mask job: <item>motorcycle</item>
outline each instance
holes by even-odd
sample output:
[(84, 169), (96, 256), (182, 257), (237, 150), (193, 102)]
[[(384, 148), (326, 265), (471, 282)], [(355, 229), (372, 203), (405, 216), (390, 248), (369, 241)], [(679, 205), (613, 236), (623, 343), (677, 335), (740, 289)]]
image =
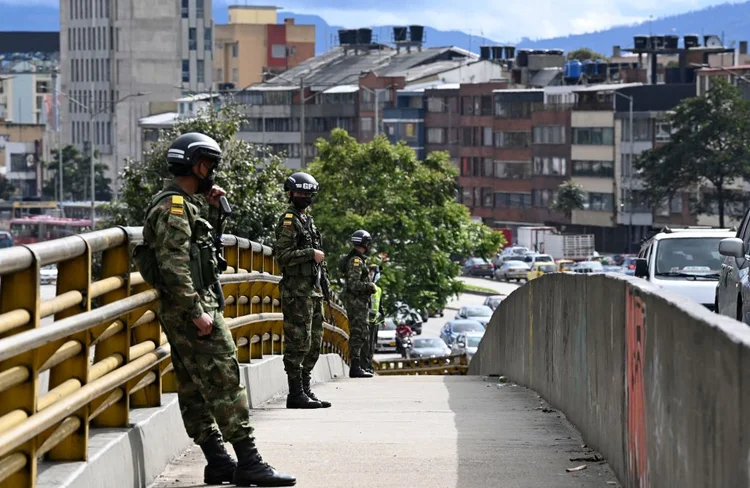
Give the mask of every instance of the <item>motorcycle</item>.
[(402, 357), (406, 359), (410, 359), (411, 355), (411, 351), (413, 346), (412, 340), (412, 336), (410, 335), (403, 338), (401, 342), (402, 353)]

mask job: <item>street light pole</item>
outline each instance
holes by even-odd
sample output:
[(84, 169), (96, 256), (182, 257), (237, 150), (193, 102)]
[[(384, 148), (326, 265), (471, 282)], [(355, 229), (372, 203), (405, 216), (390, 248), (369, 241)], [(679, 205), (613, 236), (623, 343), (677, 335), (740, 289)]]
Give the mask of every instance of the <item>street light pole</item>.
[(300, 146), (301, 168), (306, 168), (306, 148), (305, 144), (306, 128), (306, 123), (305, 104), (306, 106), (305, 93), (304, 78), (301, 76), (299, 82), (300, 96)]
[(627, 243), (628, 254), (631, 254), (632, 250), (632, 243), (633, 209), (632, 187), (633, 173), (634, 145), (634, 133), (633, 118), (634, 114), (633, 99), (632, 95), (629, 99), (629, 132), (630, 154), (630, 167), (628, 183), (628, 191), (630, 203), (629, 221), (628, 230), (628, 245)]
[(59, 116), (59, 100), (60, 94), (57, 85), (57, 69), (52, 70), (52, 81), (54, 97), (54, 109), (55, 129), (57, 133), (58, 157), (58, 168), (59, 190), (59, 194), (58, 199), (60, 202), (64, 201), (63, 184), (63, 155), (61, 131)]

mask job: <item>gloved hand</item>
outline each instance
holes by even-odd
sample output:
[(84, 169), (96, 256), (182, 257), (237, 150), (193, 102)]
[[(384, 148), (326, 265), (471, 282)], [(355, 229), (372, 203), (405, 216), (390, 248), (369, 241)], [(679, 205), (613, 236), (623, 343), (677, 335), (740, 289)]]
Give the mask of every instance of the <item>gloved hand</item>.
[(375, 294), (377, 291), (376, 284), (374, 283), (369, 283), (370, 287), (370, 294)]

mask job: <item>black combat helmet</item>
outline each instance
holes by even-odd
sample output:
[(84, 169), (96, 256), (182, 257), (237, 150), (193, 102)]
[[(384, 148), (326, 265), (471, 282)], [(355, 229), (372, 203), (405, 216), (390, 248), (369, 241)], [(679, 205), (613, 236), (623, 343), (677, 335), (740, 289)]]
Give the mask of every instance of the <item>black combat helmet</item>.
[(368, 248), (372, 240), (370, 233), (365, 230), (358, 230), (352, 234), (350, 239), (351, 243), (355, 246), (360, 246), (366, 248)]
[(198, 161), (202, 157), (214, 161), (217, 166), (221, 160), (222, 151), (218, 143), (212, 138), (206, 135), (195, 132), (190, 132), (182, 135), (175, 139), (169, 148), (167, 158), (170, 173), (178, 176), (189, 174), (192, 168)]
[(296, 172), (287, 178), (284, 187), (285, 192), (300, 193), (309, 194), (313, 195), (318, 193), (319, 185), (315, 178), (309, 174), (302, 172)]

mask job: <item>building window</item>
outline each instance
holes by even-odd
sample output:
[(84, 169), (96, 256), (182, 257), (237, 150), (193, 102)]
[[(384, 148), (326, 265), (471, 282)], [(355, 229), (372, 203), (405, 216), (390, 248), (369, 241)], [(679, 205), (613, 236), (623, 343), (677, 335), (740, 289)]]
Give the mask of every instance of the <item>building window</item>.
[(584, 210), (599, 211), (613, 211), (614, 207), (614, 194), (610, 193), (587, 193), (584, 199)]
[(671, 140), (672, 128), (670, 122), (661, 121), (657, 121), (655, 125), (655, 142), (668, 142)]
[(427, 133), (427, 142), (431, 144), (445, 144), (445, 128), (428, 128)]
[(218, 83), (224, 83), (223, 70), (222, 68), (218, 68), (216, 74), (216, 78)]
[(190, 61), (183, 58), (182, 63), (182, 82), (189, 82), (190, 80)]
[(532, 102), (512, 102), (500, 100), (500, 97), (497, 97), (494, 110), (495, 116), (500, 118), (523, 119), (527, 119), (531, 117), (532, 111)]
[(566, 176), (566, 158), (556, 157), (534, 157), (533, 164), (533, 174), (536, 175), (562, 176)]
[(189, 50), (193, 51), (197, 49), (197, 37), (196, 28), (189, 28)]
[(555, 199), (556, 195), (556, 191), (551, 189), (540, 189), (538, 190), (532, 190), (532, 202), (534, 207), (540, 207), (547, 208), (551, 206)]
[(482, 145), (488, 147), (494, 146), (493, 145), (493, 129), (491, 126), (487, 126), (482, 128), (483, 133), (482, 136)]
[(531, 162), (527, 161), (494, 161), (494, 177), (501, 179), (528, 179), (531, 175)]
[(37, 81), (36, 84), (36, 92), (39, 93), (49, 93), (50, 91), (49, 86), (49, 82), (45, 81)]
[(196, 0), (196, 18), (200, 18), (199, 19), (204, 17), (204, 0)]
[(235, 84), (239, 82), (238, 69), (239, 68), (233, 68), (232, 71), (232, 83), (236, 83)]
[(461, 194), (462, 198), (461, 199), (463, 204), (469, 207), (474, 207), (473, 192), (473, 188), (463, 188)]
[(572, 161), (572, 176), (597, 177), (605, 177), (610, 178), (614, 176), (614, 162), (610, 161)]
[(274, 44), (272, 45), (271, 54), (272, 58), (277, 59), (282, 59), (286, 58), (286, 45), (280, 44)]
[[(634, 141), (651, 141), (651, 119), (634, 119), (633, 123)], [(630, 126), (628, 118), (622, 121), (622, 126), (623, 130), (621, 132), (622, 135), (621, 140), (627, 143), (630, 139)]]
[(496, 132), (494, 135), (495, 143), (495, 147), (502, 148), (529, 148), (530, 138), (530, 132)]
[(537, 126), (533, 128), (533, 144), (565, 144), (565, 126)]
[(204, 61), (205, 60), (197, 60), (197, 67), (196, 65), (197, 71), (196, 75), (197, 77), (197, 82), (199, 83), (203, 83), (205, 82)]
[(232, 56), (233, 58), (237, 58), (238, 56), (238, 51), (239, 49), (238, 42), (236, 42), (232, 44)]
[(373, 119), (369, 117), (364, 117), (362, 118), (361, 119), (361, 127), (360, 127), (362, 132), (371, 132), (373, 129)]
[(573, 144), (582, 145), (613, 145), (613, 128), (573, 128)]
[(189, 0), (182, 0), (181, 7), (181, 12), (182, 18), (188, 18), (189, 16)]
[(627, 190), (621, 190), (621, 201), (623, 204), (623, 211), (626, 213), (650, 213), (652, 209), (643, 191), (634, 191), (630, 192)]
[(204, 50), (207, 51), (211, 51), (213, 42), (212, 41), (212, 28), (208, 27), (204, 29)]
[(494, 205), (494, 200), (493, 189), (485, 187), (481, 189), (482, 197), (482, 206), (492, 208)]
[(532, 205), (532, 193), (526, 193), (496, 192), (494, 195), (494, 205), (498, 208), (530, 208)]
[(633, 174), (635, 170), (633, 167), (633, 156), (629, 153), (621, 153), (621, 175), (624, 177), (629, 177)]
[(405, 137), (407, 140), (416, 138), (416, 133), (415, 124), (413, 123), (407, 123), (405, 124), (404, 125), (404, 131)]

